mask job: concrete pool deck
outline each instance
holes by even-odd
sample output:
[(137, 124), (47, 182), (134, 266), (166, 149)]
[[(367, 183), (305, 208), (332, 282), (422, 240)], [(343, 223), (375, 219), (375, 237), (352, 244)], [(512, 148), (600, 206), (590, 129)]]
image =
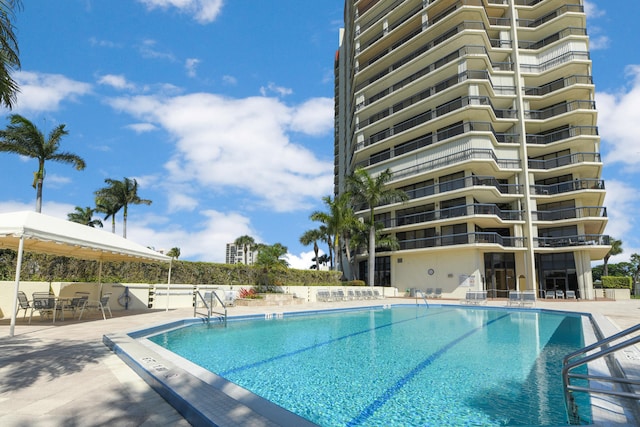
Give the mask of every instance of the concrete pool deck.
[[(31, 325), (21, 319), (17, 323), (14, 337), (9, 337), (9, 319), (0, 320), (0, 425), (5, 427), (30, 426), (87, 426), (110, 425), (127, 426), (190, 425), (187, 421), (102, 342), (103, 334), (122, 333), (193, 316), (193, 309), (181, 309), (138, 312), (114, 312), (114, 318), (105, 320), (77, 321), (55, 322), (34, 320)], [(606, 332), (607, 336), (640, 323), (640, 300), (614, 301), (557, 301), (541, 300), (536, 302), (536, 308), (588, 313), (605, 318), (613, 324)], [(341, 302), (320, 302), (280, 307), (229, 307), (229, 316), (391, 304), (415, 302), (415, 298), (386, 298), (388, 299)], [(488, 306), (505, 307), (506, 300), (488, 301)], [(428, 300), (438, 304), (459, 304), (458, 300)]]

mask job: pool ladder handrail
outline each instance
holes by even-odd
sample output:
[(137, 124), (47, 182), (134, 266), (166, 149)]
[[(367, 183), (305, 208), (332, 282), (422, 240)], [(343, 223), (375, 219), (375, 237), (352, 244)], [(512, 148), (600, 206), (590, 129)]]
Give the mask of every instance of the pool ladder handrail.
[[(205, 315), (205, 313), (201, 313), (197, 312), (197, 302), (198, 298), (202, 301), (207, 310), (206, 317), (207, 324), (208, 322), (209, 324), (213, 313), (220, 315), (225, 326), (227, 326), (227, 308), (223, 301), (220, 298), (215, 291), (210, 292), (208, 303), (206, 299), (199, 290), (194, 290), (194, 318), (199, 314)], [(225, 312), (219, 312), (213, 311), (213, 307), (215, 302), (214, 297), (220, 304), (223, 308)]]
[[(628, 386), (640, 386), (640, 380), (610, 376), (581, 374), (570, 372), (572, 369), (601, 358), (611, 355), (615, 352), (634, 345), (640, 342), (640, 335), (629, 338), (622, 342), (609, 346), (613, 342), (629, 335), (640, 331), (640, 324), (634, 326), (567, 355), (563, 359), (562, 377), (563, 381), (565, 405), (570, 424), (576, 424), (580, 423), (577, 406), (573, 397), (573, 392), (580, 392), (609, 395), (631, 399), (640, 400), (640, 392), (633, 392)], [(599, 388), (575, 386), (570, 383), (572, 378), (600, 381), (619, 385), (627, 391), (610, 390)], [(585, 354), (596, 349), (600, 350), (592, 354)], [(578, 356), (583, 356), (579, 359), (571, 361)]]
[(429, 304), (426, 298), (425, 294), (422, 290), (416, 289), (415, 288), (414, 294), (416, 298), (416, 305), (418, 305), (418, 293), (420, 294), (422, 298), (425, 303), (426, 307), (429, 308)]

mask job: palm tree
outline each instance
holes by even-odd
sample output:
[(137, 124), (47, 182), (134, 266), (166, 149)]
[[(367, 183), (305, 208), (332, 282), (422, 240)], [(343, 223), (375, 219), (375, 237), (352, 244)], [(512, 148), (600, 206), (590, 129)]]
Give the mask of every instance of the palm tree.
[(103, 224), (101, 220), (92, 218), (96, 210), (89, 207), (83, 208), (76, 206), (75, 211), (67, 215), (69, 221), (81, 224), (86, 225), (93, 228), (98, 227), (102, 228)]
[(387, 203), (406, 200), (408, 197), (404, 191), (387, 187), (386, 184), (391, 180), (392, 176), (390, 169), (387, 169), (374, 178), (370, 176), (368, 172), (361, 168), (357, 168), (354, 173), (348, 179), (349, 189), (355, 203), (363, 203), (369, 208), (369, 233), (368, 274), (368, 282), (369, 286), (374, 286), (376, 234), (375, 217), (375, 207)]
[(14, 17), (14, 11), (21, 7), (21, 0), (0, 0), (0, 103), (9, 109), (11, 109), (16, 100), (16, 96), (19, 91), (17, 83), (12, 79), (11, 74), (12, 71), (20, 69), (19, 50), (17, 40), (14, 33), (14, 27), (11, 21)]
[(244, 235), (239, 237), (234, 241), (234, 243), (237, 247), (242, 246), (244, 251), (244, 264), (247, 265), (248, 263), (248, 259), (247, 257), (249, 248), (254, 245), (255, 245), (255, 241), (254, 238), (248, 235)]
[(300, 237), (300, 243), (306, 246), (313, 243), (313, 248), (315, 256), (316, 265), (315, 266), (316, 270), (319, 270), (319, 262), (318, 258), (319, 248), (317, 244), (318, 240), (322, 240), (322, 235), (319, 229), (314, 229), (308, 230)]
[(101, 213), (105, 214), (104, 220), (111, 218), (112, 231), (115, 235), (115, 218), (121, 207), (114, 198), (105, 192), (99, 196), (96, 196), (95, 201), (96, 206), (95, 211)]
[(616, 238), (611, 238), (610, 241), (611, 248), (608, 253), (604, 256), (603, 261), (604, 261), (603, 274), (604, 276), (608, 276), (608, 262), (611, 257), (622, 253), (623, 251), (622, 245), (624, 241), (615, 239)]
[(50, 132), (46, 141), (44, 135), (32, 122), (20, 115), (16, 114), (10, 116), (10, 123), (5, 130), (0, 131), (0, 152), (9, 152), (28, 157), (38, 159), (38, 169), (34, 174), (33, 186), (36, 190), (36, 212), (41, 212), (43, 183), (45, 176), (45, 162), (49, 160), (71, 164), (78, 170), (83, 170), (86, 165), (84, 160), (75, 154), (64, 152), (59, 153), (61, 138), (68, 134), (64, 124), (59, 125)]
[(153, 201), (145, 199), (141, 199), (138, 195), (138, 184), (136, 180), (125, 177), (122, 181), (110, 179), (104, 179), (108, 186), (96, 191), (96, 199), (105, 200), (109, 200), (113, 202), (114, 206), (118, 206), (118, 212), (121, 207), (123, 210), (123, 237), (126, 238), (126, 232), (128, 213), (128, 206), (134, 204), (141, 204), (150, 205)]
[(169, 256), (172, 258), (178, 259), (180, 255), (181, 252), (179, 247), (173, 247), (167, 252), (167, 256)]

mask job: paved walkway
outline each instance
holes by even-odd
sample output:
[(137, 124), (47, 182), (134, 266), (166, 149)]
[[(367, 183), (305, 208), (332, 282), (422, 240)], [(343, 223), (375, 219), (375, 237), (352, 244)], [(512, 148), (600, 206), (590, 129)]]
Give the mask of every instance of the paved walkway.
[[(88, 321), (42, 322), (35, 318), (31, 326), (21, 320), (16, 324), (15, 337), (9, 338), (9, 319), (0, 320), (0, 425), (4, 427), (33, 426), (101, 426), (105, 425), (130, 426), (189, 426), (181, 416), (114, 354), (102, 344), (102, 336), (107, 333), (124, 332), (192, 316), (192, 308), (166, 311), (128, 312), (114, 312), (115, 318), (104, 320), (95, 318)], [(620, 330), (640, 323), (640, 300), (625, 301), (539, 301), (536, 307), (598, 314), (606, 317)], [(408, 303), (414, 299), (395, 299), (333, 303), (310, 303), (294, 307), (234, 307), (229, 309), (229, 315), (276, 312), (390, 303)], [(489, 305), (504, 306), (506, 301), (493, 301)], [(439, 304), (458, 303), (458, 301), (437, 300)]]

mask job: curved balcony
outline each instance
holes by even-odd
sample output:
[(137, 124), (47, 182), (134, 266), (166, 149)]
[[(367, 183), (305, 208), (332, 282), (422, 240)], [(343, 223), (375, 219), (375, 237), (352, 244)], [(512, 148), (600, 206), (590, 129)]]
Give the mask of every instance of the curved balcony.
[(530, 169), (535, 169), (548, 170), (570, 165), (575, 165), (583, 163), (601, 163), (601, 158), (600, 153), (577, 153), (563, 156), (562, 156), (551, 159), (540, 160), (534, 159), (529, 159), (528, 164)]
[(449, 191), (465, 188), (470, 188), (478, 186), (485, 187), (493, 187), (502, 194), (522, 194), (522, 185), (516, 184), (503, 184), (494, 177), (488, 176), (469, 176), (463, 178), (452, 180), (445, 183), (440, 183), (406, 191), (406, 193), (410, 200), (442, 193)]
[(578, 235), (555, 237), (540, 237), (534, 238), (537, 248), (551, 248), (564, 247), (587, 246), (605, 246), (610, 245), (610, 236), (606, 235), (590, 234), (586, 234), (582, 235)]
[[(544, 120), (563, 114), (580, 109), (585, 110), (595, 110), (596, 108), (595, 101), (581, 100), (576, 100), (574, 101), (566, 102), (547, 108), (540, 110), (525, 110), (525, 118), (535, 120)], [(596, 129), (579, 129), (573, 128), (576, 135), (579, 132), (592, 132), (586, 134), (593, 135), (597, 135), (597, 127), (590, 127)]]
[(605, 190), (604, 180), (596, 179), (581, 179), (579, 180), (568, 181), (550, 185), (531, 185), (532, 193), (538, 195), (552, 195), (584, 190)]
[(449, 208), (400, 216), (383, 221), (384, 228), (388, 228), (425, 223), (435, 221), (477, 215), (492, 215), (497, 217), (504, 221), (521, 221), (523, 218), (523, 211), (504, 211), (500, 209), (494, 204), (470, 204), (468, 205), (457, 206)]
[(575, 75), (554, 81), (539, 87), (524, 87), (524, 93), (528, 96), (543, 96), (566, 87), (580, 84), (585, 85), (593, 85), (593, 81), (592, 76), (586, 75)]
[(598, 206), (586, 207), (568, 208), (548, 211), (532, 211), (533, 221), (556, 221), (568, 219), (597, 218), (607, 218), (607, 212), (606, 207)]
[(406, 250), (441, 247), (456, 245), (493, 244), (511, 248), (523, 248), (526, 238), (522, 237), (509, 237), (503, 236), (497, 233), (475, 232), (477, 233), (468, 233), (413, 239), (399, 240), (400, 250)]
[(571, 4), (569, 5), (564, 5), (545, 15), (536, 19), (517, 19), (517, 26), (522, 27), (531, 28), (535, 28), (548, 22), (562, 15), (571, 12), (584, 13), (584, 7), (578, 4)]

